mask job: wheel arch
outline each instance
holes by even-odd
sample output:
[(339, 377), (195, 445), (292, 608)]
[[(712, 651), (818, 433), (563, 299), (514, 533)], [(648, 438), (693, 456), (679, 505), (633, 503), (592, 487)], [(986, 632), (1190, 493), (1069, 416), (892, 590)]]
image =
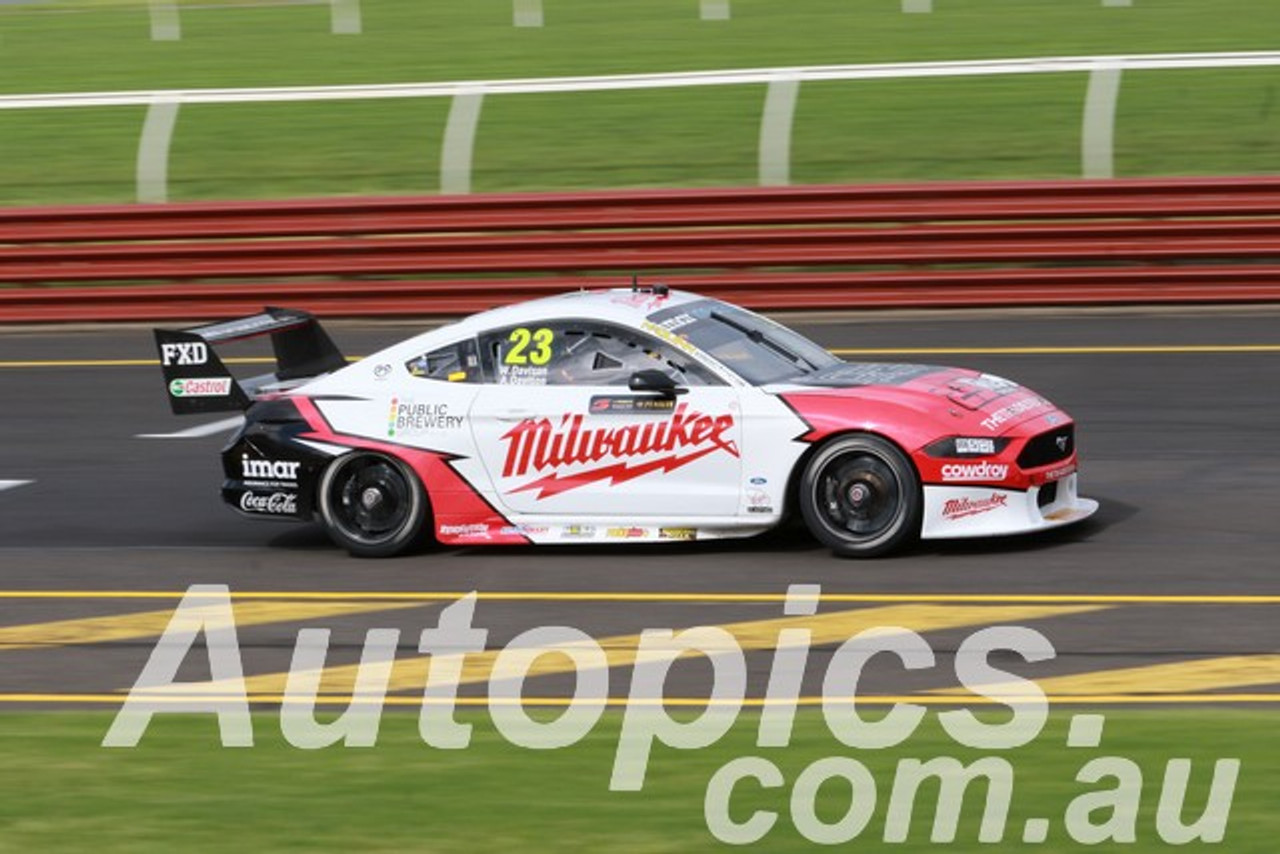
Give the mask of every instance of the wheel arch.
[[(367, 445), (350, 445), (344, 452), (335, 455), (323, 466), (318, 470), (313, 487), (313, 497), (318, 503), (320, 485), (327, 470), (356, 454), (379, 456), (393, 460), (404, 466), (413, 476), (421, 490), (427, 514), (426, 521), (429, 525), (434, 519), (434, 510), (429, 473), (423, 470), (417, 459), (407, 454), (398, 453), (395, 446), (379, 443)], [(434, 536), (433, 525), (431, 531)]]
[[(435, 542), (434, 512), (427, 480), (412, 460), (383, 448), (352, 446), (346, 451), (332, 457), (319, 473), (313, 492), (316, 517), (337, 544), (345, 547), (354, 555), (365, 557), (388, 557), (423, 548)], [(339, 526), (327, 511), (332, 497), (329, 492), (344, 469), (361, 458), (368, 458), (387, 462), (406, 483), (412, 499), (420, 504), (420, 508), (411, 506), (403, 536), (395, 535), (388, 541), (363, 544), (356, 541), (354, 545), (352, 535), (345, 532), (340, 536), (334, 532)]]
[(889, 443), (902, 453), (916, 474), (922, 499), (923, 489), (920, 469), (916, 463), (914, 454), (895, 437), (883, 431), (863, 426), (851, 426), (823, 436), (821, 439), (811, 442), (796, 461), (791, 470), (784, 495), (784, 518), (793, 519), (799, 510), (798, 500), (800, 485), (805, 471), (813, 457), (823, 448), (835, 441), (852, 436), (872, 436)]

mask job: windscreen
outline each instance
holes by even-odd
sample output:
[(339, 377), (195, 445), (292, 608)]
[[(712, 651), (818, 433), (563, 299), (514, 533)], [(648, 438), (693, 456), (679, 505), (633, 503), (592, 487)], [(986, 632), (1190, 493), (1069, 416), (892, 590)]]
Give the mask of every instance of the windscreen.
[(647, 320), (672, 334), (684, 338), (753, 385), (762, 385), (795, 380), (839, 364), (841, 360), (813, 342), (789, 329), (753, 313), (716, 300), (707, 299), (668, 308), (650, 315)]

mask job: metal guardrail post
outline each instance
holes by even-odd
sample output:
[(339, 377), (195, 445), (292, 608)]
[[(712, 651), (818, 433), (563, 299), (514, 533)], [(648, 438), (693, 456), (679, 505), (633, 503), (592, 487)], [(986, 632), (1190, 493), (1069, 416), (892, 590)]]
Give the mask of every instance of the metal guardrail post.
[(362, 31), (362, 24), (360, 0), (331, 0), (331, 33), (336, 34), (360, 35)]
[(1107, 62), (1098, 64), (1090, 74), (1085, 101), (1081, 144), (1082, 160), (1082, 176), (1086, 178), (1113, 178), (1115, 174), (1114, 165), (1114, 129), (1122, 69), (1118, 63)]
[(482, 87), (458, 91), (453, 98), (445, 131), (441, 159), (441, 192), (448, 194), (465, 194), (471, 192), (471, 175), (475, 136), (485, 93)]
[(168, 198), (168, 166), (170, 146), (180, 104), (178, 100), (157, 98), (148, 108), (139, 143), (136, 168), (136, 201), (147, 203), (167, 202)]
[(784, 186), (790, 184), (791, 140), (794, 114), (801, 81), (796, 76), (779, 76), (768, 84), (761, 124), (759, 147), (759, 183), (763, 186)]
[(513, 0), (513, 24), (517, 27), (542, 27), (544, 23), (542, 0)]
[(703, 20), (729, 20), (731, 16), (730, 0), (701, 0), (700, 5), (700, 18)]
[(156, 41), (172, 41), (181, 39), (181, 30), (178, 7), (174, 0), (150, 0), (149, 7), (151, 31), (151, 40)]

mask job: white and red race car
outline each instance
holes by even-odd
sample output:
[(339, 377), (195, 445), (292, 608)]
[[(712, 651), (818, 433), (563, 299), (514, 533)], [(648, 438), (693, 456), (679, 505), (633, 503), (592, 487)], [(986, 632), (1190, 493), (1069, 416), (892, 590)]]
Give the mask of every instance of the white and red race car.
[[(1078, 496), (1074, 423), (1056, 405), (1016, 383), (976, 371), (911, 364), (848, 363), (774, 321), (721, 301), (657, 287), (572, 293), (500, 308), (427, 332), (349, 365), (312, 316), (284, 309), (184, 331), (155, 331), (170, 402), (176, 413), (245, 409), (246, 423), (223, 453), (225, 501), (251, 517), (321, 519), (333, 540), (358, 556), (388, 556), (434, 538), (444, 544), (652, 542), (751, 536), (774, 527), (797, 510), (814, 536), (843, 556), (871, 556), (887, 552), (914, 538), (976, 537), (1038, 531), (1085, 519), (1098, 503)], [(210, 344), (270, 333), (279, 367), (272, 375), (242, 382), (231, 375)]]

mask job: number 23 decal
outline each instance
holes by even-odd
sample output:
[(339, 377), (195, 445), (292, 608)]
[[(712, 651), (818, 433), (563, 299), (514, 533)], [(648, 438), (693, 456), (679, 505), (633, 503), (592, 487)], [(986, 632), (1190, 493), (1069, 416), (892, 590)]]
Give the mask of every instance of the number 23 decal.
[(531, 331), (524, 327), (513, 329), (508, 338), (512, 345), (505, 355), (504, 364), (519, 365), (531, 364), (539, 366), (546, 365), (551, 359), (554, 334), (550, 329), (544, 327)]

